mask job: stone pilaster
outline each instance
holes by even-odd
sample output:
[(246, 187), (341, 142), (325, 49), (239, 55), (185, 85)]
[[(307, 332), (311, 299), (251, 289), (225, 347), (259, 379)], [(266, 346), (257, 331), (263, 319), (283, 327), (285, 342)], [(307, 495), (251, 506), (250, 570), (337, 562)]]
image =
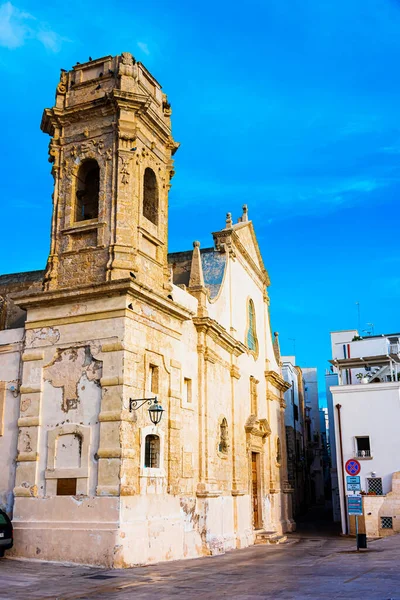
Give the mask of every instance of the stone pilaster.
[(22, 382), (20, 389), (20, 416), (18, 420), (19, 434), (18, 439), (16, 476), (14, 492), (15, 496), (30, 497), (38, 497), (38, 470), (41, 412), (43, 377), (43, 365), (44, 353), (42, 349), (32, 349), (24, 352), (22, 356), (23, 365)]

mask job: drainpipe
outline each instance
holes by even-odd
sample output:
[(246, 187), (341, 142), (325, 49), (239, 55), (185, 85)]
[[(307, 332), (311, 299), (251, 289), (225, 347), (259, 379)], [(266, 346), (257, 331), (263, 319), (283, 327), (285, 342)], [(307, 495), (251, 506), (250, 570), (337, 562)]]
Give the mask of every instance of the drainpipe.
[(336, 403), (336, 406), (338, 413), (339, 439), (340, 445), (341, 475), (342, 473), (342, 490), (343, 492), (341, 500), (342, 506), (344, 509), (344, 513), (345, 517), (344, 520), (345, 528), (344, 526), (346, 536), (348, 533), (348, 527), (346, 513), (345, 490), (345, 480), (344, 469), (343, 448), (342, 439), (341, 416), (341, 405)]

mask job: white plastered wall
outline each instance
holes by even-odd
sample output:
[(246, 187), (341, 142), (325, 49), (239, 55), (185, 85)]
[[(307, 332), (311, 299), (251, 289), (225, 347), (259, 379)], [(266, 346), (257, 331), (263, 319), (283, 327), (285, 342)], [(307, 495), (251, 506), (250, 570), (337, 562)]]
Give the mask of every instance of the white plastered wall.
[(400, 382), (388, 383), (364, 384), (331, 387), (334, 411), (335, 438), (336, 444), (338, 477), (341, 505), (342, 530), (345, 530), (346, 516), (346, 508), (343, 503), (342, 470), (341, 462), (337, 404), (341, 405), (340, 411), (341, 415), (343, 454), (344, 465), (348, 459), (356, 457), (356, 443), (355, 438), (359, 436), (370, 436), (371, 458), (358, 459), (361, 465), (360, 477), (362, 490), (367, 491), (367, 479), (373, 473), (382, 478), (384, 495), (391, 491), (393, 473), (399, 470), (400, 441), (398, 434), (398, 424), (400, 417)]
[(17, 450), (18, 427), (17, 422), (19, 414), (19, 406), (20, 402), (19, 387), (20, 355), (24, 333), (23, 328), (0, 331), (0, 471), (2, 475), (0, 479), (0, 507), (11, 516), (13, 507), (13, 490), (15, 483), (15, 461)]

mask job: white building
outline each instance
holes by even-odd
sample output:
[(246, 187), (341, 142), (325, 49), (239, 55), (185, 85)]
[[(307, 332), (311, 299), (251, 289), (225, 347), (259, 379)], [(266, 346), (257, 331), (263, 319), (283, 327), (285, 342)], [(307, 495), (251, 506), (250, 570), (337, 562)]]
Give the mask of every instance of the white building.
[(304, 384), (306, 420), (306, 425), (308, 429), (307, 436), (309, 441), (308, 446), (308, 458), (310, 475), (311, 491), (311, 502), (320, 504), (324, 503), (324, 483), (322, 455), (319, 409), (319, 399), (317, 375), (317, 370), (314, 366), (309, 368), (302, 368)]
[(337, 469), (335, 432), (334, 427), (334, 406), (332, 397), (331, 386), (338, 386), (338, 374), (333, 372), (333, 367), (331, 367), (332, 370), (327, 370), (325, 377), (326, 394), (328, 410), (329, 432), (329, 441), (331, 465), (330, 470), (331, 487), (332, 509), (333, 522), (340, 522), (341, 518), (340, 509), (340, 502)]
[[(400, 529), (400, 524), (396, 527), (396, 516), (400, 515), (400, 495), (397, 499), (397, 473), (400, 469), (400, 440), (398, 434), (398, 424), (400, 417), (400, 334), (393, 334), (361, 338), (356, 330), (335, 332), (331, 333), (332, 351), (331, 363), (337, 373), (338, 385), (331, 386), (330, 410), (334, 416), (335, 437), (332, 441), (332, 449), (336, 448), (336, 460), (341, 510), (342, 529), (345, 534), (349, 528), (346, 505), (346, 475), (344, 471), (346, 460), (357, 458), (361, 465), (360, 477), (362, 491), (367, 495), (364, 499), (364, 513), (366, 532), (369, 536), (385, 535)], [(392, 490), (393, 477), (396, 484)]]
[(309, 500), (309, 492), (308, 477), (306, 459), (306, 449), (307, 443), (305, 425), (304, 382), (301, 368), (296, 365), (296, 360), (295, 356), (281, 356), (282, 368), (282, 375), (285, 381), (291, 386), (284, 394), (286, 407), (285, 410), (285, 425), (286, 435), (287, 457), (288, 480), (290, 485), (293, 489), (293, 515), (295, 516), (305, 511)]

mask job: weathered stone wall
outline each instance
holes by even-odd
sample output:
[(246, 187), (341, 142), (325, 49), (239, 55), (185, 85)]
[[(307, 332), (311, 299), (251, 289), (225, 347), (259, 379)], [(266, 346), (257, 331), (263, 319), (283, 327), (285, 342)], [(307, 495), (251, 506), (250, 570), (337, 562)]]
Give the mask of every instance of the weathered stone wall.
[(26, 319), (26, 311), (20, 308), (13, 298), (13, 294), (25, 291), (31, 291), (40, 290), (43, 282), (44, 271), (34, 271), (4, 275), (0, 275), (0, 330), (18, 328), (23, 327)]
[[(368, 538), (385, 537), (400, 532), (400, 472), (395, 472), (392, 477), (392, 491), (383, 496), (363, 496), (363, 516), (359, 518), (360, 531), (366, 532)], [(381, 519), (385, 517), (391, 517), (393, 528), (383, 528)], [(355, 523), (353, 518), (350, 522), (350, 533), (355, 534)]]

